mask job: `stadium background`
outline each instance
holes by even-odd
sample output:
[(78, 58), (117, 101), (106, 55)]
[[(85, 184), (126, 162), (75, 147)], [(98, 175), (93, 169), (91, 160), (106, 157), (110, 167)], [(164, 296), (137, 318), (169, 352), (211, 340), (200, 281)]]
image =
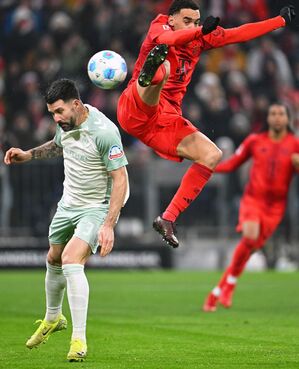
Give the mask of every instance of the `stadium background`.
[[(116, 102), (125, 84), (115, 91), (103, 91), (93, 86), (87, 77), (86, 68), (89, 57), (101, 49), (111, 49), (123, 55), (129, 68), (129, 79), (142, 41), (150, 22), (158, 13), (167, 11), (170, 1), (96, 0), (39, 0), (25, 1), (1, 0), (0, 8), (0, 156), (11, 146), (27, 149), (52, 139), (56, 128), (46, 110), (42, 95), (46, 86), (56, 78), (65, 77), (75, 79), (79, 85), (83, 101), (96, 106), (116, 123)], [(236, 242), (235, 225), (237, 221), (239, 201), (248, 172), (248, 165), (231, 175), (215, 175), (202, 194), (179, 219), (179, 231), (183, 246), (175, 252), (163, 246), (151, 228), (152, 219), (164, 208), (174, 193), (182, 175), (189, 163), (177, 164), (158, 159), (147, 147), (121, 131), (129, 163), (131, 196), (123, 212), (118, 226), (115, 252), (104, 261), (98, 258), (90, 264), (105, 267), (164, 267), (215, 269), (224, 266)], [(299, 129), (299, 45), (297, 29), (295, 24), (292, 30), (287, 28), (247, 43), (229, 46), (204, 53), (190, 85), (183, 106), (184, 114), (209, 137), (217, 142), (227, 157), (250, 132), (258, 132), (263, 126), (268, 105), (271, 101), (279, 99), (288, 104), (293, 112), (293, 128), (296, 133)], [(7, 167), (0, 161), (0, 266), (43, 266), (47, 245), (47, 228), (62, 190), (63, 170), (61, 160), (35, 162), (20, 166)], [(279, 269), (297, 268), (299, 259), (298, 246), (298, 179), (292, 185), (288, 210), (283, 223), (265, 249), (265, 255), (256, 256), (251, 263), (251, 268), (275, 267)], [(209, 14), (221, 16), (221, 25), (227, 28), (277, 15), (284, 1), (248, 0), (200, 1), (203, 20)]]

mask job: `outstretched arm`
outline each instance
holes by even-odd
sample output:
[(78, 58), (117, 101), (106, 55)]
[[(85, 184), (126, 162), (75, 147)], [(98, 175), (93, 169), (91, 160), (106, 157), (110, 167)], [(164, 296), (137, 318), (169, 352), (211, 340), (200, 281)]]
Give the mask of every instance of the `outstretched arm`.
[(9, 165), (16, 163), (23, 163), (31, 160), (40, 159), (47, 159), (62, 156), (63, 151), (62, 147), (60, 147), (52, 140), (38, 147), (25, 151), (24, 151), (19, 148), (10, 148), (6, 153), (4, 159), (5, 164)]
[(225, 173), (230, 172), (235, 170), (240, 166), (247, 160), (248, 160), (251, 155), (251, 146), (255, 136), (254, 135), (250, 135), (247, 139), (244, 140), (242, 144), (241, 144), (233, 155), (228, 159), (222, 162), (216, 166), (215, 171), (217, 173)]
[(284, 27), (286, 23), (285, 19), (279, 15), (279, 16), (262, 21), (258, 22), (245, 24), (239, 27), (229, 29), (225, 29), (221, 27), (217, 27), (217, 29), (211, 33), (203, 37), (205, 44), (205, 49), (215, 48), (224, 46), (230, 44), (236, 43), (245, 42), (250, 40), (264, 35), (279, 28)]
[(111, 195), (110, 202), (109, 210), (105, 220), (98, 233), (98, 240), (101, 247), (100, 255), (105, 256), (110, 253), (113, 247), (114, 243), (114, 227), (117, 221), (120, 211), (127, 199), (129, 190), (128, 178), (127, 171), (125, 166), (110, 172), (113, 182)]

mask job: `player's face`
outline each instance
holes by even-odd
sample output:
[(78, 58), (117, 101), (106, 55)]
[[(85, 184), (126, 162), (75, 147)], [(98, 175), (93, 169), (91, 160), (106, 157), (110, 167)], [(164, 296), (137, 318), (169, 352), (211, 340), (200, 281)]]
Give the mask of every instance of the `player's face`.
[(58, 100), (52, 104), (47, 104), (48, 110), (52, 115), (55, 122), (57, 124), (65, 131), (69, 131), (73, 129), (74, 129), (77, 119), (76, 120), (77, 113), (76, 115), (77, 100), (73, 100), (69, 101), (66, 102), (61, 99)]
[(280, 133), (287, 130), (287, 129), (289, 122), (289, 118), (287, 112), (286, 107), (281, 105), (273, 105), (269, 108), (267, 120), (270, 130), (272, 130), (276, 133)]
[(173, 27), (174, 30), (187, 29), (198, 27), (200, 23), (200, 14), (199, 10), (187, 9), (181, 9), (180, 12), (173, 14), (175, 15), (170, 15), (168, 21), (169, 25)]

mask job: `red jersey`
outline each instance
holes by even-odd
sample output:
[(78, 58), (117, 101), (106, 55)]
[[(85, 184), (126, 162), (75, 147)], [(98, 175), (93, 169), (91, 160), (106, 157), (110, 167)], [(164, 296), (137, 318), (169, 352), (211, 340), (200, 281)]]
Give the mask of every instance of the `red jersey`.
[(229, 172), (234, 170), (250, 158), (253, 160), (248, 183), (244, 194), (254, 198), (255, 200), (270, 203), (285, 203), (287, 198), (289, 187), (292, 177), (296, 170), (293, 165), (291, 159), (291, 155), (295, 153), (299, 153), (299, 139), (289, 132), (281, 141), (275, 141), (270, 138), (268, 132), (258, 134), (252, 134), (247, 137), (239, 147), (231, 158), (219, 164), (216, 168), (215, 172)]
[(140, 50), (140, 53), (135, 65), (132, 78), (129, 83), (130, 86), (138, 77), (141, 69), (150, 50), (158, 44), (164, 43), (170, 46), (167, 58), (170, 62), (171, 66), (171, 71), (168, 79), (161, 92), (161, 96), (169, 100), (179, 113), (181, 113), (181, 104), (196, 65), (200, 58), (201, 53), (206, 50), (223, 46), (229, 44), (247, 41), (265, 34), (278, 28), (285, 26), (285, 20), (280, 16), (259, 22), (245, 24), (239, 27), (228, 29), (224, 29), (218, 26), (216, 30), (206, 36), (201, 33), (202, 27), (198, 27), (191, 29), (178, 30), (174, 31), (168, 24), (168, 16), (160, 14), (152, 22), (148, 32)]

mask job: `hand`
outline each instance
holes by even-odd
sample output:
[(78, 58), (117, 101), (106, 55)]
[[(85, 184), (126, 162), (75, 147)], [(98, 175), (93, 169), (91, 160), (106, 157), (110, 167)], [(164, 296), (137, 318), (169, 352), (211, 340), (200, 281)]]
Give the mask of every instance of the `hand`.
[(18, 148), (10, 148), (6, 153), (4, 159), (4, 163), (8, 165), (16, 163), (19, 163), (28, 161), (32, 159), (32, 155), (30, 151), (24, 151)]
[(218, 17), (208, 16), (205, 20), (203, 24), (202, 31), (203, 34), (205, 35), (210, 33), (216, 29), (220, 21), (220, 18)]
[(296, 170), (299, 170), (299, 153), (294, 153), (293, 155), (292, 153), (291, 159), (292, 163)]
[(290, 25), (296, 16), (296, 14), (295, 9), (293, 5), (289, 5), (284, 7), (280, 10), (280, 14), (285, 20), (287, 25)]
[(100, 228), (98, 234), (98, 242), (101, 247), (100, 252), (100, 256), (104, 257), (110, 253), (113, 247), (114, 243), (114, 231), (113, 227), (103, 224)]

